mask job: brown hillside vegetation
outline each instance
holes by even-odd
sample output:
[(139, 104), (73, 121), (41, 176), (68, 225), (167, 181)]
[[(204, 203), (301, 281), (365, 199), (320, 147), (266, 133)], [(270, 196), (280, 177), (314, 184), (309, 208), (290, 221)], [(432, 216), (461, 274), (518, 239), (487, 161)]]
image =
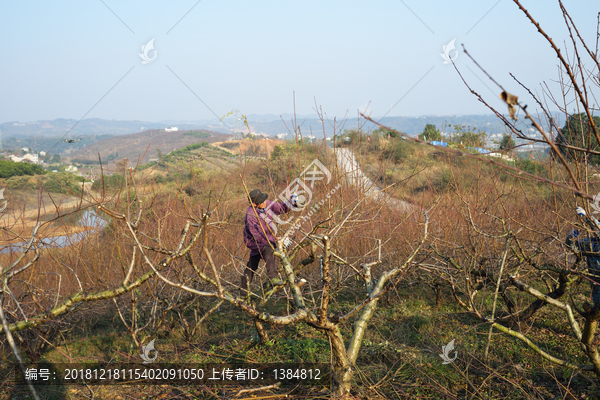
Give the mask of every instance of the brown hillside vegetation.
[(161, 130), (149, 130), (133, 134), (113, 137), (99, 141), (87, 147), (73, 151), (68, 157), (72, 160), (82, 159), (93, 160), (98, 160), (98, 153), (105, 161), (111, 154), (116, 159), (128, 158), (132, 162), (136, 164), (139, 158), (141, 163), (146, 163), (150, 159), (157, 158), (157, 148), (162, 154), (166, 154), (174, 150), (179, 149), (191, 144), (204, 141), (210, 143), (218, 142), (226, 140), (232, 135), (208, 131), (187, 131), (168, 132)]
[(246, 139), (239, 140), (233, 140), (225, 142), (216, 142), (212, 144), (233, 153), (246, 155), (250, 156), (269, 157), (275, 148), (276, 146), (284, 144), (286, 142), (276, 139)]

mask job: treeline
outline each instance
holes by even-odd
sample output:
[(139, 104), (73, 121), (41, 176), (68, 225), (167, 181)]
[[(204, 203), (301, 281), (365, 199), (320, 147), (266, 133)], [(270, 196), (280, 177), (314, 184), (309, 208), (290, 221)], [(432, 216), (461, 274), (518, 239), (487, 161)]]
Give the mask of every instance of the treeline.
[(9, 178), (15, 176), (32, 175), (43, 174), (46, 172), (40, 165), (26, 163), (0, 160), (0, 178)]
[(199, 138), (207, 138), (213, 135), (210, 133), (205, 132), (201, 131), (190, 131), (188, 132), (184, 132), (183, 135), (186, 136), (191, 136)]

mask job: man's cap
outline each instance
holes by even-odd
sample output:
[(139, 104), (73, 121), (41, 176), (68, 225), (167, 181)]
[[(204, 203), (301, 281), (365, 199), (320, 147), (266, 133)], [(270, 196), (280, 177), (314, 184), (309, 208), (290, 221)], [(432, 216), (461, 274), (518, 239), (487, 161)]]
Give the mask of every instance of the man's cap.
[(262, 203), (268, 198), (268, 194), (262, 192), (258, 189), (253, 189), (249, 194), (250, 199), (253, 203), (258, 205)]

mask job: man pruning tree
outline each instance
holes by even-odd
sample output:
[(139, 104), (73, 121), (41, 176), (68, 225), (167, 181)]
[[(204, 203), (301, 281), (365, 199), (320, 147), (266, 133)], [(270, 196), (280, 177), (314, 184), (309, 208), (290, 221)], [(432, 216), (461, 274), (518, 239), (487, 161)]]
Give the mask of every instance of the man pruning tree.
[[(268, 194), (262, 192), (258, 189), (254, 189), (249, 194), (249, 199), (251, 203), (246, 212), (245, 219), (245, 226), (243, 235), (246, 246), (251, 250), (250, 257), (241, 280), (241, 286), (242, 290), (248, 290), (261, 259), (265, 259), (267, 275), (272, 286), (278, 286), (286, 284), (282, 279), (278, 277), (278, 270), (273, 252), (276, 247), (275, 243), (278, 240), (273, 232), (275, 229), (269, 225), (265, 217), (267, 209), (276, 215), (287, 213), (290, 209), (289, 205), (283, 202), (274, 202), (267, 200)], [(291, 204), (296, 206), (297, 202), (297, 195), (293, 194), (290, 199)]]

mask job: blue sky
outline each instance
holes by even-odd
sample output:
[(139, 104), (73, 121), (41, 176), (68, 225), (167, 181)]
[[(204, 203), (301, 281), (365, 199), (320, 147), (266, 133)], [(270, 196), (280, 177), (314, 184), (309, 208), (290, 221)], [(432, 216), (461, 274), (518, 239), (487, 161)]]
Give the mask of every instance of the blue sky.
[[(498, 97), (499, 91), (462, 52), (462, 44), (496, 79), (534, 108), (535, 104), (509, 76), (510, 71), (532, 89), (540, 92), (542, 82), (557, 90), (557, 58), (549, 46), (511, 0), (404, 1), (247, 1), (181, 0), (168, 2), (123, 0), (49, 2), (0, 0), (0, 122), (63, 118), (93, 118), (158, 121), (211, 119), (238, 108), (243, 114), (293, 113), (293, 92), (298, 114), (314, 114), (315, 101), (330, 116), (355, 118), (358, 110), (368, 106), (373, 116), (384, 116), (397, 101), (390, 115), (414, 116), (427, 115), (481, 114), (490, 113), (468, 91), (451, 65), (443, 64), (442, 47), (455, 38), (458, 51), (456, 63), (466, 80), (493, 105), (505, 110)], [(522, 1), (558, 45), (569, 39), (557, 1)], [(581, 33), (593, 46), (600, 3), (588, 0), (564, 0)], [(157, 58), (145, 66), (139, 56), (141, 46), (153, 38)]]

